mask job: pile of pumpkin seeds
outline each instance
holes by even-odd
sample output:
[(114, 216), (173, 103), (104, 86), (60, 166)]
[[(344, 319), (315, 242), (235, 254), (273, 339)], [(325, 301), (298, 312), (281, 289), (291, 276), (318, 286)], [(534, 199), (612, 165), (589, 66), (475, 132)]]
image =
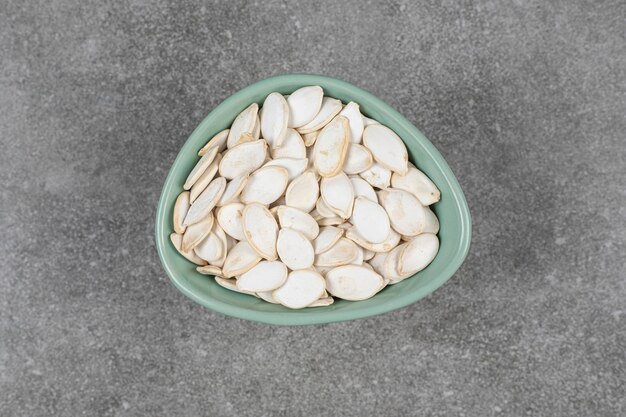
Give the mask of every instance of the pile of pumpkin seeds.
[(237, 116), (230, 128), (218, 133), (198, 152), (199, 160), (188, 176), (174, 206), (172, 243), (183, 256), (197, 265), (197, 272), (213, 276), (217, 283), (227, 289), (247, 294), (294, 309), (330, 305), (337, 298), (354, 301), (368, 299), (388, 285), (395, 284), (423, 269), (433, 260), (439, 250), (439, 221), (428, 206), (440, 200), (440, 192), (431, 180), (408, 161), (407, 149), (397, 134), (387, 127), (361, 114), (359, 105), (353, 101), (345, 105), (340, 100), (325, 96), (320, 86), (306, 86), (287, 96), (275, 92), (268, 95), (261, 108), (254, 102)]

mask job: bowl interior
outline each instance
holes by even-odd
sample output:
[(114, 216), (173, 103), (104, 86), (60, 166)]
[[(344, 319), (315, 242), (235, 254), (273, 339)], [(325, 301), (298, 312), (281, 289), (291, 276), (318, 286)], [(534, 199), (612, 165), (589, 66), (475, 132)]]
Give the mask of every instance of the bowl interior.
[[(462, 263), (469, 249), (471, 234), (471, 221), (466, 201), (457, 180), (442, 156), (417, 128), (391, 107), (371, 94), (346, 82), (323, 76), (294, 74), (269, 78), (246, 87), (224, 101), (209, 114), (193, 132), (180, 151), (167, 177), (158, 206), (156, 221), (156, 243), (162, 264), (176, 287), (188, 297), (208, 308), (235, 317), (275, 324), (287, 325), (310, 324), (356, 319), (386, 312), (408, 305), (429, 294), (450, 278)], [(421, 170), (429, 176), (441, 191), (441, 200), (432, 207), (440, 221), (440, 249), (435, 259), (427, 268), (397, 284), (386, 288), (375, 296), (367, 300), (356, 302), (337, 300), (331, 306), (294, 310), (269, 303), (251, 296), (232, 292), (217, 285), (212, 277), (197, 273), (194, 265), (179, 254), (169, 241), (169, 235), (173, 232), (172, 213), (174, 202), (180, 192), (187, 175), (198, 160), (197, 151), (216, 133), (230, 126), (236, 115), (254, 101), (260, 105), (268, 94), (275, 91), (288, 94), (305, 85), (320, 85), (327, 95), (340, 99), (345, 103), (352, 101), (359, 103), (363, 114), (379, 121), (396, 132), (406, 144), (410, 160)]]

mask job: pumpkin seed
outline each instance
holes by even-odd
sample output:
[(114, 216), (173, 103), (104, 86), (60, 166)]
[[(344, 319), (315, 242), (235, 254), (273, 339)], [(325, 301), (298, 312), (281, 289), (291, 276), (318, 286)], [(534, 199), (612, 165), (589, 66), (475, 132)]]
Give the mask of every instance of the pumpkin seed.
[(424, 233), (417, 236), (409, 242), (405, 244), (404, 250), (399, 255), (397, 266), (397, 270), (400, 275), (412, 275), (422, 270), (432, 262), (438, 252), (439, 246), (439, 241), (436, 235), (428, 233)]
[(334, 226), (342, 224), (345, 221), (341, 217), (335, 216), (331, 217), (324, 217), (318, 220), (318, 225), (321, 226)]
[(234, 147), (239, 143), (241, 135), (247, 133), (252, 134), (257, 119), (258, 109), (258, 104), (253, 103), (239, 114), (235, 119), (230, 129), (227, 140), (227, 148), (229, 149)]
[(297, 271), (292, 271), (288, 276), (287, 280), (283, 286), (273, 292), (273, 298), (285, 306), (294, 309), (304, 308), (318, 300), (325, 290), (325, 282), (323, 277), (315, 271), (307, 270), (301, 270)]
[(394, 248), (398, 244), (400, 240), (400, 236), (395, 230), (391, 229), (389, 234), (384, 242), (378, 243), (373, 243), (368, 241), (361, 236), (357, 231), (355, 227), (351, 227), (351, 228), (347, 230), (345, 236), (349, 239), (353, 241), (360, 246), (371, 251), (376, 252), (388, 252)]
[(306, 307), (323, 307), (328, 306), (334, 303), (334, 298), (330, 296), (326, 296), (315, 301), (311, 304)]
[(226, 181), (222, 176), (214, 179), (198, 197), (190, 207), (183, 223), (184, 225), (188, 226), (199, 221), (210, 213), (221, 197), (225, 189)]
[(306, 169), (308, 165), (308, 161), (306, 158), (302, 159), (288, 158), (279, 158), (270, 161), (264, 164), (264, 167), (271, 166), (278, 166), (287, 169), (289, 175), (288, 180), (290, 181), (303, 173)]
[(321, 131), (313, 131), (315, 132), (306, 133), (302, 134), (302, 137), (305, 147), (309, 148), (313, 145), (314, 145), (318, 136), (320, 132)]
[(349, 140), (349, 124), (348, 119), (342, 116), (336, 116), (333, 120), (322, 129), (315, 142), (313, 152), (314, 165), (318, 173), (324, 177), (337, 175), (341, 170), (345, 161)]
[(281, 158), (306, 159), (306, 149), (302, 138), (296, 130), (288, 128), (287, 133), (281, 146), (270, 149), (271, 155), (274, 159)]
[(364, 248), (362, 248), (363, 250), (363, 258), (364, 262), (371, 260), (375, 255), (377, 253)]
[(261, 256), (269, 261), (273, 261), (277, 259), (276, 247), (276, 243), (278, 228), (276, 221), (269, 211), (264, 205), (257, 203), (253, 203), (246, 206), (243, 211), (242, 221), (243, 225), (243, 230), (246, 238), (251, 247)]
[(240, 290), (244, 290), (258, 293), (259, 292), (272, 291), (282, 286), (287, 279), (288, 273), (287, 267), (282, 262), (276, 261), (262, 261), (238, 278), (237, 279), (237, 286)]
[(236, 201), (241, 193), (247, 182), (250, 175), (246, 174), (234, 178), (226, 184), (225, 190), (217, 204), (217, 207), (221, 207), (225, 205)]
[(319, 111), (311, 121), (297, 130), (302, 134), (304, 134), (317, 131), (323, 128), (327, 124), (341, 111), (342, 107), (341, 101), (330, 97), (323, 97), (321, 107)]
[(399, 257), (402, 252), (405, 248), (407, 244), (405, 243), (398, 246), (388, 253), (388, 254), (384, 261), (383, 268), (385, 278), (390, 280), (390, 283), (394, 284), (399, 282), (412, 274), (408, 274), (404, 275), (398, 272), (398, 267)]
[(274, 304), (281, 304), (276, 300), (274, 299), (273, 295), (273, 291), (266, 291), (262, 292), (256, 292), (257, 296), (267, 302)]
[(217, 173), (219, 161), (221, 160), (221, 154), (217, 154), (213, 161), (210, 165), (204, 172), (201, 176), (193, 185), (190, 190), (190, 201), (193, 203), (201, 193), (201, 192), (205, 190), (208, 185), (214, 178), (216, 173)]
[(349, 102), (343, 109), (339, 114), (345, 117), (349, 120), (350, 132), (350, 143), (361, 143), (363, 132), (364, 130), (363, 117), (360, 112), (360, 107), (357, 103), (353, 102)]
[(325, 252), (329, 249), (342, 237), (344, 233), (343, 229), (338, 228), (333, 226), (320, 227), (318, 235), (313, 242), (314, 253), (317, 255), (321, 253)]
[(377, 252), (379, 253), (374, 252), (375, 254), (368, 262), (368, 263), (372, 268), (372, 269), (385, 278), (384, 265), (386, 259), (389, 253), (390, 252)]
[(392, 226), (400, 235), (414, 236), (424, 232), (426, 227), (433, 226), (428, 222), (432, 222), (432, 218), (416, 197), (406, 191), (393, 189), (381, 190), (378, 195), (382, 205), (388, 214)]
[(184, 218), (185, 218), (190, 207), (190, 202), (189, 197), (190, 193), (187, 191), (183, 191), (177, 198), (175, 204), (173, 212), (173, 227), (175, 232), (179, 234), (183, 234), (187, 227), (183, 224)]
[(224, 263), (222, 270), (224, 277), (228, 278), (240, 275), (246, 272), (256, 265), (262, 258), (252, 247), (247, 241), (239, 241), (229, 252)]
[(243, 290), (240, 290), (237, 286), (237, 280), (233, 278), (234, 279), (228, 279), (223, 277), (217, 276), (214, 277), (214, 278), (217, 284), (227, 289), (232, 291), (250, 295), (257, 296), (256, 293)]
[(272, 93), (268, 95), (263, 104), (263, 110), (261, 116), (261, 130), (263, 137), (271, 147), (276, 147), (281, 146), (287, 132), (287, 126), (289, 118), (289, 107), (284, 97), (278, 93)]
[(285, 196), (285, 201), (286, 205), (296, 208), (308, 213), (315, 207), (319, 194), (319, 185), (314, 173), (311, 171), (306, 171), (294, 179), (287, 188)]
[(217, 235), (217, 234), (211, 231), (206, 238), (205, 238), (199, 243), (193, 249), (196, 255), (210, 263), (221, 260), (224, 250), (223, 243)]
[(292, 207), (286, 206), (278, 207), (278, 217), (281, 228), (290, 228), (298, 231), (305, 235), (309, 240), (313, 240), (319, 235), (319, 227), (316, 221), (307, 213)]
[(190, 251), (204, 239), (211, 231), (214, 221), (214, 217), (211, 211), (208, 216), (200, 221), (193, 224), (188, 227), (183, 235), (182, 246), (182, 250), (186, 252)]
[(355, 198), (361, 196), (366, 198), (373, 202), (378, 203), (378, 199), (376, 194), (372, 186), (368, 182), (357, 176), (352, 176), (350, 178), (355, 194)]
[(384, 286), (384, 281), (382, 276), (366, 267), (358, 265), (347, 265), (337, 267), (327, 273), (325, 278), (328, 291), (334, 296), (351, 301), (365, 300), (371, 297), (381, 290)]
[(388, 188), (390, 184), (391, 176), (392, 172), (380, 164), (375, 162), (371, 166), (371, 167), (360, 173), (359, 172), (359, 176), (369, 183), (371, 186), (382, 189)]
[(327, 218), (336, 217), (338, 216), (326, 205), (326, 204), (321, 196), (317, 199), (316, 205), (316, 209), (320, 216)]
[(364, 262), (364, 249), (357, 245), (356, 246), (357, 250), (357, 254), (354, 259), (350, 262), (350, 264), (355, 265), (362, 265)]
[(255, 202), (261, 204), (268, 205), (272, 203), (282, 196), (288, 184), (288, 172), (285, 168), (277, 166), (268, 166), (266, 165), (253, 173), (249, 178), (240, 196), (241, 201), (247, 204)]
[(382, 165), (394, 172), (404, 175), (408, 172), (408, 155), (406, 147), (403, 142), (397, 134), (387, 127), (382, 125), (371, 125), (366, 128), (363, 133), (363, 143), (371, 152), (375, 160)]
[(310, 86), (306, 87), (303, 87), (291, 93), (287, 99), (287, 102), (289, 106), (289, 118), (288, 127), (295, 128), (301, 127), (312, 121), (319, 111), (321, 107), (323, 98), (323, 89), (318, 86)]
[(204, 154), (196, 164), (192, 170), (189, 174), (183, 186), (183, 190), (189, 190), (211, 164), (218, 152), (218, 148), (213, 146), (208, 152)]
[(228, 251), (238, 242), (229, 236), (227, 236), (217, 221), (214, 221), (212, 234), (213, 232), (219, 239), (221, 244), (222, 250), (222, 254), (220, 258), (209, 262), (212, 265), (221, 268), (224, 264)]
[(240, 144), (230, 149), (225, 152), (219, 165), (219, 172), (221, 176), (229, 180), (237, 177), (252, 173), (264, 163), (267, 153), (267, 143), (264, 139)]
[(183, 235), (175, 233), (170, 234), (170, 239), (173, 245), (180, 254), (188, 260), (197, 265), (202, 266), (206, 265), (207, 263), (206, 261), (200, 258), (192, 251), (182, 251), (182, 243)]
[(374, 244), (384, 242), (388, 237), (390, 230), (390, 220), (384, 208), (378, 204), (364, 197), (359, 197), (355, 199), (353, 212), (351, 220), (360, 236), (366, 240)]
[(207, 265), (205, 266), (200, 266), (196, 268), (196, 271), (204, 275), (209, 275), (218, 276), (222, 274), (221, 268), (216, 266), (211, 265)]
[(352, 212), (354, 200), (354, 192), (352, 184), (346, 174), (342, 172), (332, 177), (325, 177), (321, 179), (320, 188), (321, 197), (329, 208), (337, 215), (345, 219), (349, 218)]
[(392, 187), (406, 191), (411, 193), (419, 200), (422, 205), (427, 206), (435, 203), (440, 200), (440, 191), (436, 186), (426, 175), (411, 164), (409, 164), (408, 172), (404, 175), (393, 173), (391, 180)]
[(287, 228), (282, 228), (278, 234), (277, 247), (278, 255), (282, 261), (288, 267), (293, 270), (305, 269), (310, 267), (313, 265), (314, 257), (314, 252), (311, 244), (304, 234), (293, 229)]
[(217, 147), (217, 152), (223, 152), (226, 148), (226, 142), (229, 132), (229, 128), (221, 131), (211, 138), (198, 152), (198, 156), (202, 157), (205, 154), (213, 147)]
[(225, 205), (217, 210), (217, 221), (223, 230), (229, 235), (238, 240), (244, 240), (246, 239), (243, 227), (243, 211), (245, 206), (240, 203), (231, 203), (226, 205)]
[(357, 174), (366, 170), (371, 167), (373, 163), (373, 159), (372, 155), (368, 149), (360, 144), (350, 143), (348, 148), (347, 153), (343, 167), (343, 171), (347, 174)]
[(315, 265), (324, 266), (336, 266), (349, 264), (357, 255), (358, 250), (356, 244), (350, 240), (345, 238), (340, 238), (335, 244), (326, 251), (315, 256)]

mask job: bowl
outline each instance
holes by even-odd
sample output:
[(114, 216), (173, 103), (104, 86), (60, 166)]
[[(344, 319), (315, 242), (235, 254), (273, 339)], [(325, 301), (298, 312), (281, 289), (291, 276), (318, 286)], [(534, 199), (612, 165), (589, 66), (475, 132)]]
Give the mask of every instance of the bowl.
[[(186, 296), (207, 308), (233, 317), (278, 325), (300, 325), (325, 323), (357, 319), (384, 313), (409, 305), (426, 296), (444, 284), (458, 269), (468, 253), (471, 237), (471, 218), (464, 195), (457, 180), (443, 157), (429, 140), (413, 125), (394, 109), (370, 93), (347, 82), (325, 76), (302, 74), (288, 74), (265, 79), (240, 90), (217, 106), (195, 129), (178, 154), (167, 176), (158, 205), (156, 217), (156, 244), (162, 264), (174, 285)], [(337, 300), (330, 306), (292, 310), (280, 305), (271, 304), (255, 297), (230, 291), (218, 285), (211, 276), (202, 275), (195, 271), (196, 266), (179, 254), (170, 242), (169, 235), (173, 232), (172, 215), (174, 203), (188, 174), (198, 160), (197, 151), (216, 133), (230, 126), (236, 116), (254, 101), (261, 105), (267, 95), (275, 91), (286, 94), (307, 85), (320, 85), (327, 95), (337, 98), (344, 102), (354, 101), (358, 103), (363, 114), (380, 122), (395, 131), (406, 144), (410, 160), (421, 170), (431, 178), (441, 191), (441, 200), (431, 207), (440, 220), (440, 246), (438, 254), (427, 268), (397, 284), (388, 287), (370, 299), (356, 302)]]

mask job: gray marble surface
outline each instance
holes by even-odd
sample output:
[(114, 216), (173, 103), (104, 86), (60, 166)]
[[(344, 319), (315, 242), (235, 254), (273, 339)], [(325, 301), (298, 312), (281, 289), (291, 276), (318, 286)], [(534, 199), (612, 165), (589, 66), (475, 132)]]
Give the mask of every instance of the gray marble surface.
[[(360, 1), (338, 2), (237, 1), (216, 3), (1, 0), (0, 5), (0, 233), (0, 416), (201, 416), (622, 416), (626, 414), (626, 73), (626, 3), (570, 1)], [(281, 328), (229, 318), (206, 310), (177, 293), (159, 264), (153, 237), (155, 207), (170, 164), (195, 125), (221, 101), (240, 88), (265, 77), (290, 72), (320, 73), (341, 78), (373, 92), (413, 121), (446, 157), (465, 191), (474, 221), (473, 245), (465, 264), (445, 286), (421, 302), (389, 314), (353, 322), (297, 328)]]

